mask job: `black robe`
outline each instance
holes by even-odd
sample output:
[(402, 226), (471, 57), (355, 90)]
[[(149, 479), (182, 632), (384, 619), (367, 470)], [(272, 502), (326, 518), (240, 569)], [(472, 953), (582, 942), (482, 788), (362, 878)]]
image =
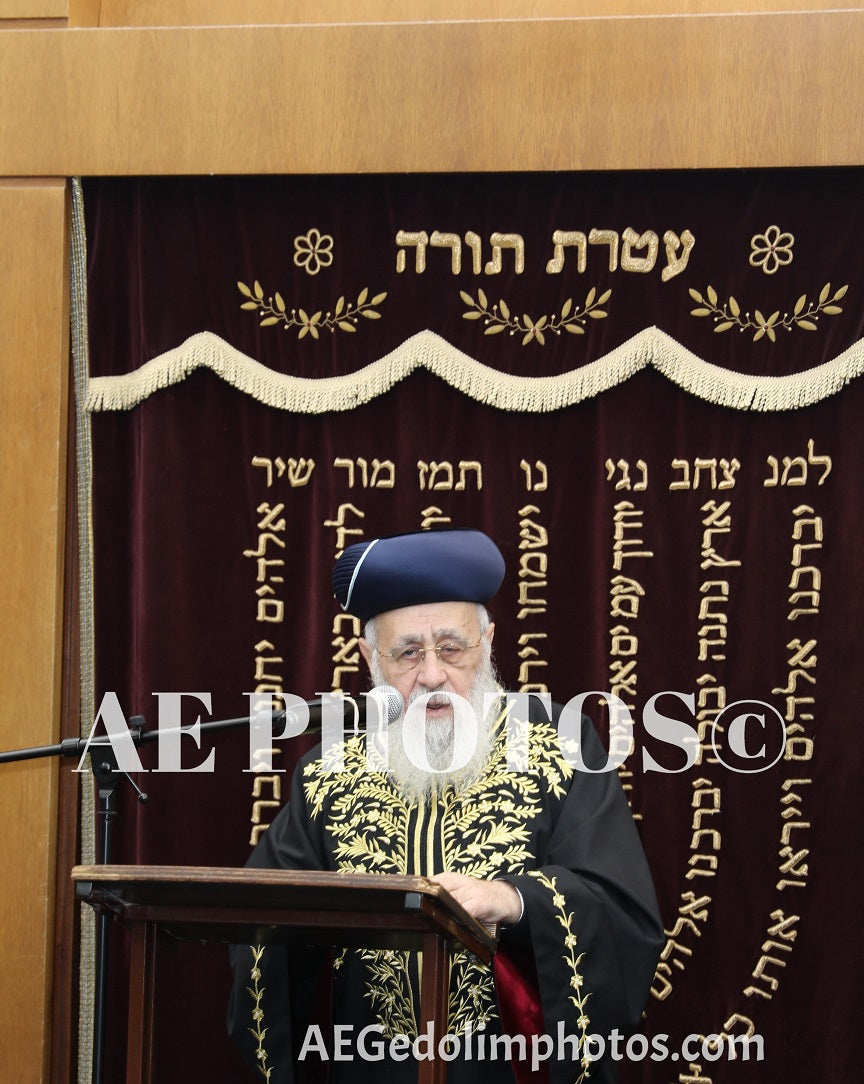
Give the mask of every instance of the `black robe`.
[[(632, 816), (615, 771), (591, 773), (574, 769), (561, 752), (556, 725), (561, 709), (555, 704), (551, 726), (540, 704), (532, 698), (529, 772), (508, 771), (502, 728), (484, 772), (476, 782), (455, 792), (450, 787), (426, 802), (408, 804), (387, 775), (367, 771), (364, 735), (346, 742), (342, 771), (323, 771), (319, 747), (297, 764), (289, 804), (281, 810), (248, 859), (248, 867), (426, 875), (449, 870), (483, 878), (504, 877), (517, 887), (525, 903), (521, 922), (504, 931), (492, 969), (460, 951), (451, 967), (449, 1034), (461, 1036), (460, 1056), (448, 1065), (448, 1084), (527, 1080), (535, 1032), (535, 1079), (564, 1084), (617, 1080), (616, 1060), (608, 1054), (615, 1035), (626, 1036), (636, 1028), (650, 988), (663, 938), (652, 881)], [(417, 961), (413, 952), (340, 949), (322, 965), (320, 953), (271, 945), (233, 948), (234, 984), (228, 1011), (228, 1030), (245, 1059), (273, 1084), (292, 1084), (305, 1080), (401, 1083), (416, 1080), (416, 1060), (373, 1060), (394, 1035), (416, 1037)], [(590, 722), (582, 718), (581, 763), (602, 767), (608, 758)], [(346, 1025), (342, 1061), (320, 1055), (333, 1038), (333, 1025)], [(519, 1066), (519, 1032), (526, 1032), (526, 1065)], [(332, 1019), (314, 1019), (324, 993)], [(578, 1045), (589, 1036), (600, 1036), (607, 1055), (597, 1060), (598, 1041)], [(586, 1049), (596, 1055), (590, 1064), (580, 1059)]]

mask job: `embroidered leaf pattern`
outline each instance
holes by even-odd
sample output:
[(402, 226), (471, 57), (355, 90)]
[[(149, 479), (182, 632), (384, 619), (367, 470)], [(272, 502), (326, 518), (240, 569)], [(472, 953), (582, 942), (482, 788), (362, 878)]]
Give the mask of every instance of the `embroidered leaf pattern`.
[(251, 288), (239, 280), (236, 287), (247, 300), (240, 304), (242, 309), (259, 313), (259, 327), (281, 325), (285, 330), (298, 329), (298, 341), (308, 335), (317, 340), (321, 330), (329, 330), (332, 335), (336, 329), (355, 334), (360, 317), (373, 320), (382, 318), (378, 308), (387, 297), (386, 291), (377, 293), (369, 300), (369, 291), (366, 286), (360, 291), (355, 302), (346, 302), (345, 296), (340, 296), (332, 310), (325, 313), (320, 310), (309, 315), (303, 307), (289, 309), (280, 292), (266, 298), (260, 283), (256, 281)]
[(470, 1023), (473, 1031), (485, 1028), (495, 1017), (494, 985), (491, 968), (472, 956), (463, 949), (458, 949), (452, 957), (451, 987), (449, 996), (448, 1029), (452, 1034), (462, 1034)]
[(377, 1012), (384, 1036), (390, 1038), (400, 1035), (416, 1036), (417, 1028), (413, 1000), (413, 990), (409, 974), (409, 953), (405, 950), (361, 950), (359, 954), (366, 964), (370, 974), (370, 981), (365, 995)]
[(584, 978), (579, 970), (585, 953), (576, 954), (578, 939), (573, 929), (574, 913), (566, 910), (566, 897), (557, 890), (557, 878), (549, 876), (539, 870), (527, 871), (549, 890), (552, 895), (552, 904), (556, 921), (563, 928), (565, 953), (562, 958), (569, 974), (569, 1000), (578, 1011), (577, 1026), (579, 1032), (582, 1070), (575, 1083), (580, 1084), (590, 1076), (590, 1056), (587, 1052), (586, 1043), (589, 1034), (590, 1020), (588, 1013), (588, 1002), (590, 994), (584, 991)]
[(754, 309), (752, 317), (748, 311), (743, 313), (737, 299), (731, 296), (721, 306), (716, 290), (709, 284), (704, 295), (691, 287), (688, 294), (697, 305), (690, 314), (697, 317), (711, 317), (715, 320), (714, 333), (722, 333), (736, 327), (740, 332), (753, 331), (753, 343), (765, 337), (770, 342), (777, 342), (777, 332), (782, 329), (791, 332), (795, 327), (808, 331), (817, 331), (820, 315), (838, 316), (844, 310), (837, 304), (847, 293), (848, 285), (844, 285), (831, 294), (831, 282), (824, 284), (817, 301), (808, 302), (807, 294), (799, 296), (790, 312), (782, 313), (778, 310), (766, 317), (759, 309)]
[(246, 989), (252, 1000), (253, 1006), (251, 1015), (254, 1026), (247, 1029), (256, 1041), (256, 1058), (258, 1070), (268, 1082), (271, 1078), (274, 1068), (268, 1065), (269, 1056), (265, 1046), (267, 1029), (264, 1025), (265, 1014), (262, 1006), (264, 994), (267, 990), (260, 985), (262, 976), (260, 965), (266, 948), (260, 946), (249, 946), (252, 954), (252, 967), (250, 973), (251, 986)]
[(510, 335), (521, 334), (523, 347), (533, 342), (543, 346), (549, 333), (559, 336), (563, 330), (571, 334), (584, 334), (588, 319), (602, 319), (608, 315), (603, 307), (611, 296), (611, 289), (607, 289), (598, 298), (596, 287), (592, 287), (581, 306), (575, 305), (574, 299), (569, 298), (563, 303), (560, 313), (544, 314), (535, 319), (527, 313), (514, 317), (505, 299), (501, 299), (490, 308), (484, 290), (478, 290), (476, 299), (466, 291), (460, 291), (460, 297), (468, 310), (462, 314), (465, 320), (484, 320), (484, 335), (491, 336), (507, 331)]

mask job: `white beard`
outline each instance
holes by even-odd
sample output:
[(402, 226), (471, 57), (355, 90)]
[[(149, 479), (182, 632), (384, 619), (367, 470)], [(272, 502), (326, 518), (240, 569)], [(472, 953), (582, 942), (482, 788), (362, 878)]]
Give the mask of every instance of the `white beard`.
[[(483, 718), (484, 701), (489, 693), (495, 696), (501, 692), (488, 648), (466, 698), (473, 712), (475, 725), (471, 728), (477, 736), (473, 751), (461, 767), (450, 769), (449, 765), (462, 759), (456, 744), (453, 715), (427, 721), (425, 729), (426, 742), (425, 751), (428, 768), (414, 762), (406, 750), (403, 735), (404, 717), (393, 723), (387, 729), (387, 763), (391, 778), (408, 802), (416, 803), (449, 786), (460, 789), (472, 784), (482, 773), (488, 761), (496, 715), (490, 708), (490, 718)], [(432, 693), (430, 703), (451, 702), (445, 693), (436, 700), (435, 691), (419, 685), (411, 693), (405, 711), (417, 698)], [(384, 681), (375, 659), (371, 667), (372, 680), (377, 685)]]

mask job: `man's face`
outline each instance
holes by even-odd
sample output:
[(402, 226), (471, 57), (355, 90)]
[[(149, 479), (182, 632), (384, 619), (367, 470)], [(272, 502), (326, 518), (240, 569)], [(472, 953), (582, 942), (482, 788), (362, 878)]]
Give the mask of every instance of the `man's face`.
[[(482, 646), (477, 646), (481, 636), (476, 605), (471, 603), (452, 602), (426, 604), (399, 609), (379, 615), (375, 621), (378, 637), (378, 654), (364, 638), (360, 640), (360, 649), (368, 666), (375, 655), (384, 682), (393, 686), (400, 692), (407, 706), (412, 696), (438, 691), (455, 693), (467, 699), (483, 659)], [(457, 666), (438, 658), (434, 648), (446, 644), (465, 648)], [(451, 705), (445, 701), (438, 705), (434, 701), (427, 706), (427, 720), (452, 718)], [(490, 625), (483, 637), (491, 643), (495, 627)], [(416, 665), (409, 667), (408, 663), (416, 659)]]

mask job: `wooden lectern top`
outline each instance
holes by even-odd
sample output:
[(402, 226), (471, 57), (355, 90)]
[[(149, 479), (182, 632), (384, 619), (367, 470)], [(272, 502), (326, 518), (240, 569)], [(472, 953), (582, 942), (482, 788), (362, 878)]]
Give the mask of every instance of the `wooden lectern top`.
[(490, 960), (496, 948), (497, 935), (468, 914), (441, 886), (424, 877), (376, 874), (213, 867), (112, 865), (86, 865), (72, 869), (77, 898), (125, 923), (148, 922), (178, 937), (254, 944), (274, 942), (419, 949), (430, 932), (459, 943), (486, 963)]

